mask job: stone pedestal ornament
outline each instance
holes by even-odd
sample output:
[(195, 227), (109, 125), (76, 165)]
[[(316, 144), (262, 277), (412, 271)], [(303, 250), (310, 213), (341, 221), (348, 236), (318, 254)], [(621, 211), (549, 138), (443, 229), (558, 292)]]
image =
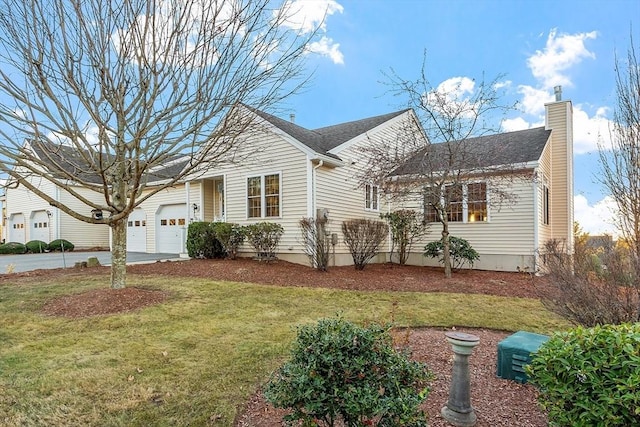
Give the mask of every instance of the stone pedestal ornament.
[(470, 380), (468, 359), (471, 354), (480, 341), (479, 337), (469, 334), (457, 332), (447, 332), (445, 335), (447, 340), (452, 346), (454, 354), (454, 362), (448, 402), (441, 410), (441, 416), (451, 424), (457, 427), (470, 427), (476, 424), (477, 418), (472, 406), (470, 396)]

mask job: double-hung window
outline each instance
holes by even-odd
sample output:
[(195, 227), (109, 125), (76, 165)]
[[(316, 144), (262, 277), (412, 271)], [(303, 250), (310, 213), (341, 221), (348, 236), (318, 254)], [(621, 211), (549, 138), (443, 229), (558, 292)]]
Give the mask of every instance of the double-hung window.
[(365, 210), (379, 211), (379, 190), (378, 186), (370, 184), (365, 184)]
[(278, 217), (281, 215), (281, 190), (280, 173), (271, 174), (249, 177), (247, 180), (247, 218), (255, 218)]
[(487, 185), (484, 181), (475, 183), (446, 185), (441, 192), (436, 188), (426, 188), (424, 192), (424, 222), (437, 222), (440, 220), (437, 206), (444, 206), (446, 213), (448, 222), (484, 222), (488, 221), (488, 194)]

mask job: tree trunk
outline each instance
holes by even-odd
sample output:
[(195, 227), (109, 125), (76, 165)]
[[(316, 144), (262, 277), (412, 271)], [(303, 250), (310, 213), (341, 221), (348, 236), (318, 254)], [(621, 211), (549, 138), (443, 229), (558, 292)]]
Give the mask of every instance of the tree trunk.
[(117, 221), (114, 221), (111, 226), (112, 240), (111, 263), (111, 289), (121, 289), (126, 287), (126, 252), (127, 230), (127, 216)]
[(443, 260), (445, 276), (447, 278), (451, 278), (452, 274), (451, 258), (450, 251), (450, 245), (448, 227), (448, 222), (446, 218), (443, 221), (442, 239), (443, 247)]

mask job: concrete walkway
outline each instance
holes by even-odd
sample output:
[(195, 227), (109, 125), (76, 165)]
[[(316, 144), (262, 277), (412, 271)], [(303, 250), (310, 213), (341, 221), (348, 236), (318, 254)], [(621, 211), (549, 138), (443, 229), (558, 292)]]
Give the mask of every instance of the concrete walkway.
[[(86, 261), (90, 257), (97, 257), (101, 265), (107, 266), (111, 264), (111, 253), (108, 251), (75, 251), (66, 253), (56, 252), (37, 254), (7, 255), (0, 255), (0, 274), (15, 272), (24, 272), (39, 269), (48, 269), (74, 267), (76, 262)], [(127, 252), (127, 264), (155, 262), (159, 260), (168, 260), (181, 259), (179, 254), (156, 254), (133, 252)]]

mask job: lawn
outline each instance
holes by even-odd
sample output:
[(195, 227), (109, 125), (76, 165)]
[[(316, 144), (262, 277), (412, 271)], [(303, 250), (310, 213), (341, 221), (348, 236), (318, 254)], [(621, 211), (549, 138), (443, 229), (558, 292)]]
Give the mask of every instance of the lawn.
[(88, 276), (69, 278), (62, 276), (44, 284), (29, 282), (0, 285), (0, 424), (4, 426), (179, 426), (232, 425), (237, 412), (255, 390), (284, 359), (297, 326), (340, 313), (344, 318), (358, 322), (393, 322), (398, 326), (472, 326), (514, 331), (520, 329), (543, 333), (565, 328), (568, 324), (544, 309), (537, 300), (468, 294), (391, 292), (360, 292), (332, 289), (279, 287), (184, 278), (129, 275), (128, 285), (167, 291), (171, 295), (167, 302), (129, 313), (80, 319), (54, 318), (43, 315), (40, 310), (44, 303), (54, 297), (107, 286), (104, 277)]

